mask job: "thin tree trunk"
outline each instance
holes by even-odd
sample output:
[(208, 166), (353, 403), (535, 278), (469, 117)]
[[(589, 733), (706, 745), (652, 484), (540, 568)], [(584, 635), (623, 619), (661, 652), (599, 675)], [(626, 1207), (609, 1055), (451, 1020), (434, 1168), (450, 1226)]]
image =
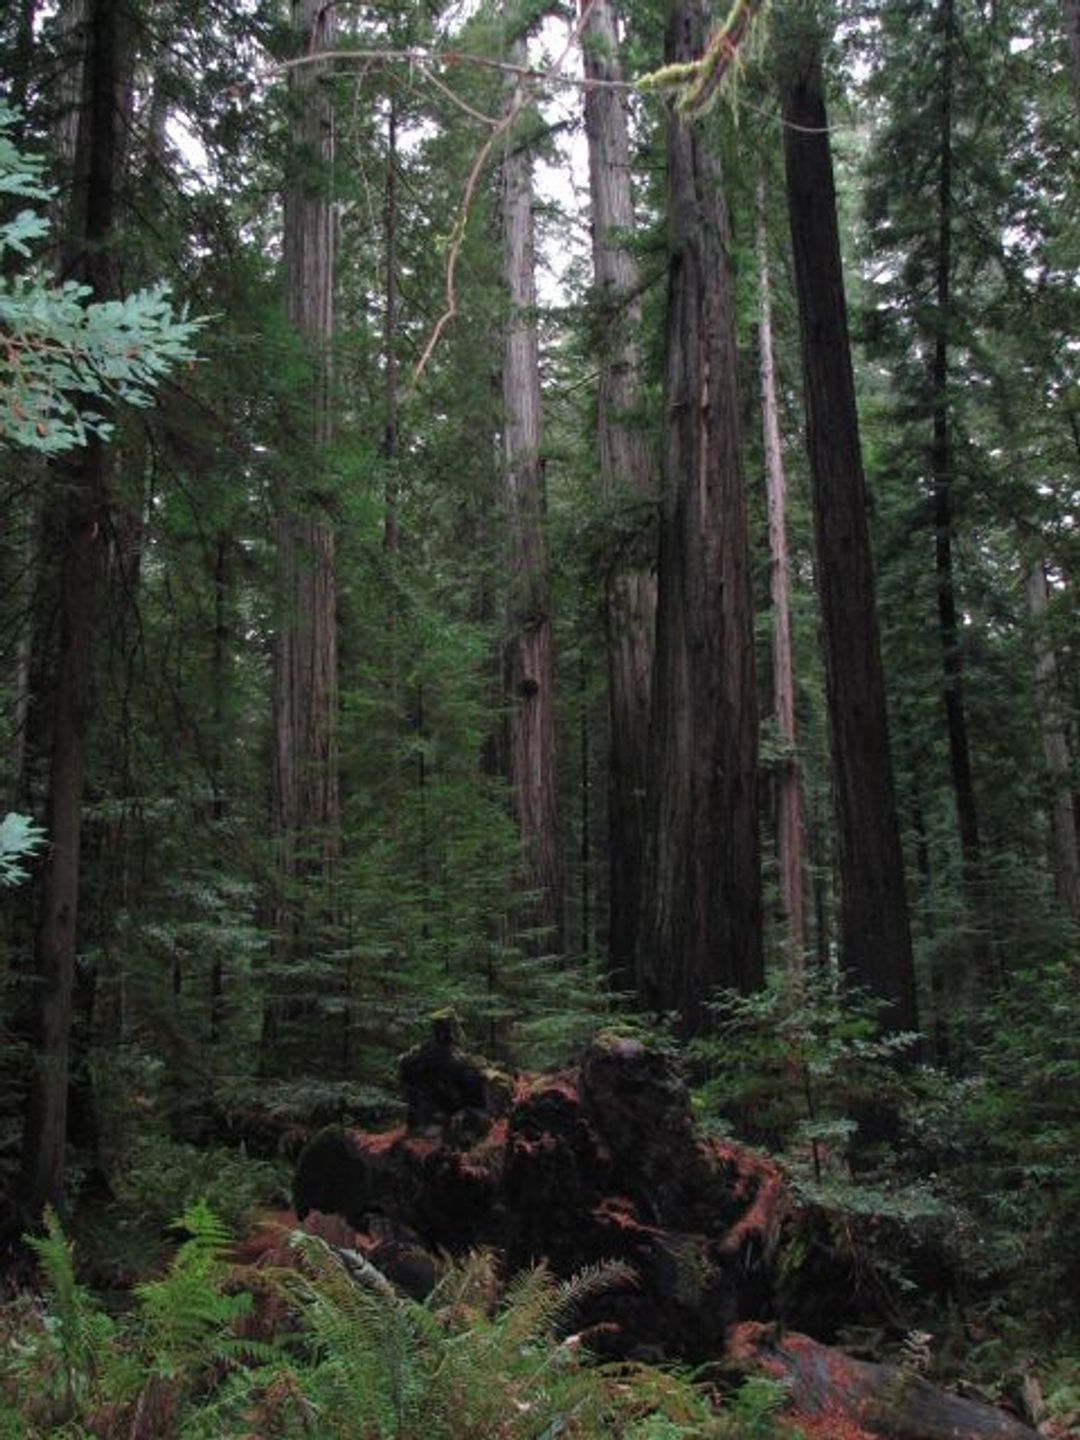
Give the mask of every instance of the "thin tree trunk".
[[(761, 888), (757, 804), (757, 714), (746, 502), (741, 471), (734, 308), (727, 215), (719, 159), (703, 128), (681, 119), (672, 105), (668, 118), (667, 160), (669, 259), (663, 484), (647, 833), (638, 975), (640, 999), (650, 1008), (676, 1011), (687, 1034), (707, 1028), (705, 1001), (718, 985), (752, 991), (763, 979)], [(665, 52), (668, 63), (686, 62), (702, 54), (706, 18), (697, 0), (671, 0)]]
[(383, 338), (383, 354), (385, 371), (383, 456), (387, 463), (386, 504), (384, 547), (390, 553), (396, 553), (399, 540), (397, 462), (399, 439), (398, 398), (398, 372), (396, 344), (398, 289), (397, 278), (398, 212), (397, 183), (397, 113), (395, 96), (391, 95), (389, 102), (387, 146), (387, 164), (384, 201), (385, 291)]
[[(586, 8), (581, 32), (585, 78), (600, 83), (586, 89), (584, 107), (589, 156), (593, 260), (599, 336), (598, 443), (601, 491), (607, 500), (648, 498), (654, 486), (649, 441), (640, 416), (643, 400), (640, 346), (641, 313), (638, 267), (629, 245), (635, 226), (625, 97), (613, 84), (621, 79), (615, 18), (610, 0), (578, 0)], [(650, 569), (621, 562), (617, 556), (607, 580), (606, 602), (609, 726), (609, 898), (608, 945), (609, 972), (618, 987), (632, 987), (639, 915), (645, 835), (649, 713), (655, 630), (656, 580)]]
[(781, 90), (788, 197), (803, 354), (807, 426), (822, 616), (831, 750), (838, 817), (837, 850), (841, 897), (841, 954), (848, 972), (885, 1002), (882, 1025), (914, 1028), (916, 1013), (914, 974), (899, 825), (896, 810), (863, 473), (848, 332), (835, 193), (817, 22), (793, 6), (784, 13)]
[(1046, 626), (1048, 603), (1048, 586), (1043, 562), (1039, 561), (1032, 568), (1029, 581), (1029, 603), (1034, 626), (1036, 683), (1043, 748), (1050, 788), (1050, 807), (1052, 860), (1057, 892), (1062, 903), (1075, 920), (1080, 921), (1080, 851), (1071, 785), (1072, 769), (1065, 722), (1063, 717), (1057, 659)]
[[(231, 630), (230, 607), (232, 537), (224, 531), (216, 535), (213, 578), (214, 592), (214, 623), (210, 669), (212, 704), (212, 737), (210, 755), (211, 779), (211, 819), (218, 828), (228, 815), (226, 783), (226, 755), (227, 695), (230, 675), (229, 648)], [(211, 969), (209, 1004), (209, 1038), (213, 1044), (222, 1038), (225, 1004), (225, 973), (222, 952), (216, 949)]]
[(954, 460), (949, 402), (952, 265), (953, 187), (952, 121), (955, 38), (954, 0), (941, 0), (938, 19), (942, 32), (942, 60), (939, 128), (938, 204), (935, 291), (935, 331), (930, 374), (932, 415), (931, 465), (934, 500), (938, 627), (943, 660), (944, 694), (951, 772), (963, 864), (969, 895), (978, 870), (981, 851), (963, 689), (963, 665), (953, 560), (954, 520)]
[(785, 947), (789, 966), (794, 970), (801, 968), (805, 943), (802, 802), (796, 746), (794, 675), (791, 632), (790, 567), (788, 549), (786, 476), (783, 462), (775, 368), (764, 173), (759, 171), (757, 200), (760, 307), (760, 384), (770, 552), (770, 586), (773, 616), (773, 685), (776, 726), (786, 752), (778, 773), (777, 816), (777, 842), (780, 900), (786, 924)]
[[(28, 1216), (36, 1218), (46, 1202), (61, 1210), (64, 1202), (74, 976), (79, 894), (81, 821), (86, 745), (91, 711), (90, 688), (108, 506), (106, 456), (101, 442), (92, 438), (76, 460), (56, 467), (59, 495), (56, 553), (60, 569), (59, 634), (52, 698), (52, 725), (47, 824), (49, 847), (42, 873), (40, 918), (36, 949), (38, 971), (35, 1062), (24, 1121), (20, 1199)], [(113, 226), (118, 138), (115, 100), (121, 64), (120, 7), (117, 0), (92, 0), (87, 17), (83, 101), (79, 116), (71, 249), (64, 271), (88, 284), (98, 300), (109, 297), (112, 278), (108, 243)]]
[[(509, 599), (507, 636), (504, 652), (504, 682), (508, 705), (507, 769), (523, 851), (525, 887), (532, 897), (522, 908), (520, 919), (533, 934), (532, 948), (561, 953), (563, 946), (563, 872), (558, 829), (553, 641), (549, 577), (543, 522), (544, 500), (541, 454), (541, 411), (532, 206), (532, 160), (527, 146), (514, 138), (503, 165), (504, 276), (510, 308), (504, 339), (503, 388), (504, 499), (509, 551)], [(509, 57), (514, 64), (525, 64), (525, 41), (517, 41)]]
[[(292, 989), (287, 976), (300, 948), (332, 910), (332, 876), (338, 829), (337, 665), (335, 539), (329, 499), (318, 478), (333, 436), (330, 349), (333, 329), (334, 217), (328, 189), (333, 156), (333, 112), (322, 66), (301, 66), (290, 72), (295, 141), (285, 199), (285, 259), (288, 320), (308, 348), (309, 380), (301, 439), (308, 447), (303, 463), (317, 478), (295, 477), (281, 484), (276, 500), (278, 623), (274, 649), (273, 740), (273, 826), (280, 849), (280, 886), (275, 925), (286, 992)], [(335, 11), (320, 0), (293, 0), (292, 23), (301, 54), (332, 48)], [(310, 1002), (270, 997), (264, 1019), (263, 1067), (280, 1068), (285, 1056), (270, 1053), (284, 1042), (282, 1021), (310, 1013)], [(310, 905), (299, 904), (298, 881), (305, 884)]]

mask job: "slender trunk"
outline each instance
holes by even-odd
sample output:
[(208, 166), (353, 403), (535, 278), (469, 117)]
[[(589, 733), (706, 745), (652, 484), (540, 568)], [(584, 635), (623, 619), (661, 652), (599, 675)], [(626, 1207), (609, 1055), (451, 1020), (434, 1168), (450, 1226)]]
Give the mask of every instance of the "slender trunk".
[(795, 704), (790, 605), (790, 568), (788, 551), (786, 478), (782, 452), (775, 368), (764, 173), (759, 173), (757, 198), (760, 307), (760, 384), (770, 552), (770, 587), (773, 615), (773, 688), (776, 726), (786, 751), (778, 772), (777, 817), (776, 825), (780, 898), (786, 926), (785, 947), (790, 968), (801, 969), (805, 939), (802, 803), (796, 748)]
[(1052, 860), (1057, 892), (1061, 902), (1075, 920), (1080, 921), (1080, 847), (1071, 787), (1072, 768), (1062, 704), (1057, 660), (1047, 628), (1048, 588), (1044, 566), (1039, 560), (1032, 568), (1029, 583), (1029, 600), (1035, 639), (1035, 671), (1044, 756), (1050, 788), (1050, 805)]
[[(628, 245), (635, 228), (625, 97), (612, 83), (621, 79), (615, 18), (610, 0), (582, 0), (587, 6), (581, 33), (585, 78), (599, 83), (585, 91), (585, 124), (588, 143), (595, 289), (599, 334), (598, 443), (601, 491), (608, 502), (649, 497), (654, 486), (648, 437), (642, 424), (643, 386), (639, 339), (641, 324), (638, 265)], [(656, 580), (650, 569), (615, 560), (607, 579), (606, 596), (609, 726), (609, 971), (617, 986), (632, 986), (638, 926), (645, 836), (649, 714), (655, 628)]]
[[(229, 652), (230, 631), (231, 535), (222, 531), (216, 538), (214, 557), (214, 624), (210, 666), (212, 707), (212, 736), (210, 756), (211, 780), (211, 818), (216, 828), (225, 820), (228, 810), (226, 791), (227, 755), (226, 735), (227, 713), (227, 695), (230, 675)], [(209, 1014), (209, 1035), (212, 1043), (221, 1040), (224, 1014), (225, 973), (221, 948), (215, 950), (210, 979)]]
[[(503, 405), (504, 502), (508, 535), (510, 587), (507, 634), (504, 652), (504, 682), (508, 705), (507, 768), (523, 850), (525, 888), (532, 897), (522, 908), (521, 919), (532, 934), (531, 948), (561, 953), (563, 946), (563, 879), (558, 828), (553, 643), (549, 577), (543, 522), (543, 471), (540, 451), (541, 433), (539, 351), (536, 310), (532, 201), (532, 160), (527, 146), (513, 138), (503, 166), (504, 275), (510, 308), (504, 339)], [(525, 64), (525, 43), (519, 40), (511, 51), (512, 62)]]
[(396, 552), (399, 540), (397, 462), (399, 435), (398, 406), (398, 371), (396, 349), (397, 309), (398, 294), (397, 281), (398, 205), (397, 192), (397, 112), (395, 99), (392, 94), (389, 101), (387, 145), (387, 163), (384, 203), (385, 293), (383, 336), (383, 353), (385, 372), (383, 457), (387, 463), (386, 510), (383, 547), (390, 553)]
[(896, 811), (863, 472), (848, 332), (835, 193), (821, 63), (820, 40), (814, 20), (793, 6), (784, 13), (781, 90), (789, 211), (802, 342), (809, 451), (822, 617), (831, 750), (838, 817), (837, 850), (841, 898), (841, 954), (846, 970), (885, 1003), (881, 1024), (914, 1029), (916, 1012), (914, 974), (899, 825)]
[[(332, 878), (338, 827), (337, 668), (335, 537), (328, 496), (321, 479), (333, 434), (330, 351), (333, 328), (334, 217), (329, 188), (333, 151), (333, 106), (321, 66), (303, 66), (290, 72), (295, 142), (285, 200), (285, 260), (288, 321), (307, 347), (310, 381), (300, 422), (302, 449), (293, 462), (305, 466), (305, 478), (292, 477), (280, 485), (276, 499), (276, 557), (279, 615), (274, 650), (273, 740), (273, 826), (280, 850), (280, 887), (275, 924), (278, 937), (279, 981), (291, 992), (289, 972), (302, 944), (309, 945), (332, 911)], [(292, 23), (301, 53), (324, 51), (334, 44), (334, 9), (318, 0), (293, 0)], [(262, 1066), (280, 1069), (285, 1053), (271, 1054), (284, 1040), (282, 1021), (311, 1015), (311, 1002), (294, 996), (269, 999), (265, 1015)], [(303, 882), (307, 904), (296, 886)]]
[(952, 123), (955, 38), (954, 0), (943, 0), (938, 10), (943, 44), (940, 99), (938, 193), (935, 293), (935, 330), (930, 374), (932, 418), (931, 467), (934, 501), (938, 629), (943, 661), (944, 694), (951, 772), (962, 856), (969, 892), (979, 864), (980, 844), (963, 689), (963, 665), (953, 560), (954, 520), (954, 460), (950, 411), (950, 334), (952, 297), (953, 159)]
[[(727, 216), (719, 158), (703, 127), (682, 120), (672, 105), (668, 117), (667, 161), (669, 258), (663, 483), (647, 834), (638, 976), (640, 998), (650, 1008), (677, 1011), (685, 1033), (707, 1028), (706, 1002), (715, 986), (732, 986), (748, 992), (761, 984), (763, 972), (757, 797), (757, 715), (746, 500), (741, 472), (734, 306)], [(697, 0), (671, 0), (665, 54), (669, 63), (687, 62), (702, 53), (706, 19)]]
[[(24, 1124), (20, 1197), (28, 1215), (35, 1218), (46, 1203), (63, 1208), (74, 979), (79, 894), (81, 819), (86, 745), (91, 711), (90, 688), (108, 506), (106, 457), (102, 443), (92, 439), (76, 460), (57, 466), (58, 493), (59, 635), (53, 687), (48, 814), (49, 849), (42, 873), (40, 919), (36, 946), (37, 972), (36, 1050)], [(74, 195), (71, 250), (65, 270), (89, 285), (97, 299), (107, 298), (111, 289), (111, 264), (107, 246), (113, 226), (118, 141), (115, 102), (120, 65), (120, 7), (116, 0), (91, 0), (85, 34), (87, 47), (76, 153), (77, 190)]]

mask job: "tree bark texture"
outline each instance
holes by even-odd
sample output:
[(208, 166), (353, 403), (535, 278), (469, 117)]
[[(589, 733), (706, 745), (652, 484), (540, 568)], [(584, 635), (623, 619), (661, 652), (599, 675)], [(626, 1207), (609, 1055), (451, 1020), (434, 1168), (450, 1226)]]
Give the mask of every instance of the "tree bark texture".
[[(741, 469), (733, 296), (727, 216), (719, 158), (705, 126), (683, 121), (672, 106), (668, 120), (667, 160), (669, 261), (662, 504), (646, 855), (638, 973), (639, 995), (649, 1008), (677, 1011), (687, 1034), (707, 1027), (704, 1003), (718, 985), (750, 991), (762, 983), (762, 914), (757, 805), (757, 715), (746, 503)], [(671, 0), (665, 52), (668, 63), (689, 61), (702, 53), (706, 17), (696, 0)]]
[(895, 800), (859, 432), (849, 342), (835, 194), (818, 33), (812, 20), (793, 10), (787, 13), (780, 63), (785, 162), (802, 351), (832, 760), (837, 811), (837, 852), (841, 897), (841, 952), (847, 972), (885, 1002), (882, 1025), (913, 1028), (916, 1014), (914, 976), (901, 843)]
[(1052, 863), (1058, 897), (1073, 918), (1080, 923), (1080, 847), (1071, 784), (1072, 767), (1064, 716), (1057, 658), (1046, 628), (1049, 595), (1044, 564), (1039, 560), (1032, 568), (1029, 581), (1029, 601), (1035, 639), (1035, 672), (1043, 748), (1049, 785)]
[[(280, 853), (280, 887), (275, 916), (279, 956), (287, 970), (294, 956), (301, 906), (294, 891), (298, 880), (322, 885), (327, 893), (321, 913), (328, 914), (339, 810), (337, 720), (337, 665), (335, 537), (327, 496), (318, 479), (333, 432), (330, 347), (333, 331), (334, 217), (329, 187), (334, 148), (332, 101), (321, 66), (302, 66), (289, 72), (295, 142), (284, 202), (284, 246), (288, 321), (307, 350), (308, 379), (299, 424), (300, 451), (316, 478), (289, 477), (280, 483), (276, 497), (276, 583), (279, 609), (273, 659), (273, 822)], [(317, 0), (293, 0), (292, 21), (299, 53), (327, 50), (334, 42), (334, 9)], [(278, 1021), (295, 1005), (278, 1006), (272, 996), (267, 1008), (264, 1050), (273, 1044)]]
[[(533, 938), (527, 943), (538, 952), (563, 950), (563, 871), (559, 840), (553, 643), (550, 586), (544, 529), (544, 481), (541, 457), (541, 408), (533, 224), (532, 158), (518, 131), (512, 134), (503, 166), (503, 270), (509, 308), (505, 329), (502, 379), (504, 512), (508, 554), (509, 589), (504, 657), (504, 687), (508, 705), (506, 767), (523, 851), (523, 885), (528, 897), (519, 910), (519, 920)], [(513, 64), (526, 64), (524, 40), (514, 43), (509, 58)]]
[[(48, 850), (42, 873), (40, 915), (36, 944), (35, 1059), (24, 1122), (20, 1200), (28, 1216), (36, 1218), (46, 1203), (63, 1209), (80, 868), (81, 817), (96, 619), (101, 586), (108, 505), (106, 457), (101, 441), (92, 438), (82, 452), (55, 467), (55, 555), (59, 570), (58, 644), (52, 681), (47, 823)], [(83, 89), (75, 147), (76, 179), (65, 272), (90, 286), (97, 300), (109, 297), (113, 285), (108, 245), (113, 228), (119, 137), (116, 98), (122, 66), (119, 0), (92, 0), (86, 14)]]
[[(583, 0), (582, 44), (586, 79), (604, 83), (586, 89), (584, 105), (589, 157), (593, 260), (599, 348), (598, 447), (601, 492), (608, 501), (647, 498), (654, 486), (649, 441), (640, 417), (643, 394), (640, 347), (641, 307), (637, 261), (629, 247), (635, 224), (625, 97), (611, 82), (621, 81), (615, 15), (610, 0)], [(609, 898), (608, 950), (610, 974), (619, 987), (632, 986), (639, 914), (645, 836), (649, 714), (655, 628), (656, 578), (650, 569), (628, 566), (616, 558), (607, 579), (606, 602), (609, 727)]]
[(790, 573), (787, 527), (787, 485), (782, 450), (774, 352), (771, 289), (764, 175), (759, 173), (757, 202), (760, 309), (759, 336), (759, 375), (768, 518), (773, 638), (772, 664), (774, 712), (777, 731), (786, 752), (778, 770), (776, 835), (780, 899), (786, 925), (785, 948), (790, 968), (801, 969), (805, 941), (805, 925), (802, 804), (799, 770), (796, 755), (795, 687), (791, 629)]

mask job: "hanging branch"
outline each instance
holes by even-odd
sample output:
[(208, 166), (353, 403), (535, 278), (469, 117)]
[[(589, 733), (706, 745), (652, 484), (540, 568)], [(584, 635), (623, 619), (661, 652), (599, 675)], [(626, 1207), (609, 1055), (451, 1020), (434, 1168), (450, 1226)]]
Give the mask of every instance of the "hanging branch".
[(508, 132), (538, 87), (555, 83), (579, 38), (589, 7), (586, 3), (581, 9), (562, 52), (546, 71), (538, 71), (502, 62), (495, 62), (497, 68), (514, 75), (517, 80), (509, 105), (501, 118), (493, 124), (489, 134), (477, 153), (467, 179), (449, 241), (445, 274), (444, 308), (437, 320), (412, 374), (412, 387), (418, 384), (446, 327), (457, 315), (456, 269), (476, 188), (489, 156), (499, 139)]
[(733, 64), (737, 62), (753, 23), (763, 8), (764, 0), (735, 0), (732, 8), (723, 26), (714, 34), (702, 56), (698, 60), (668, 65), (639, 78), (636, 87), (643, 90), (678, 89), (677, 108), (685, 115), (696, 117), (706, 112), (714, 102), (722, 84)]

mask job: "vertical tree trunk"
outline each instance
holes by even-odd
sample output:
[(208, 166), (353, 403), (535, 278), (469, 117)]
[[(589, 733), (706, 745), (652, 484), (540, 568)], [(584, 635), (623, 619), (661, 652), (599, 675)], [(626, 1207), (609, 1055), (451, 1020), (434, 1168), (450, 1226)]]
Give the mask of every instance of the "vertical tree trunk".
[(780, 900), (786, 924), (785, 950), (790, 968), (801, 968), (805, 943), (802, 804), (796, 746), (794, 675), (791, 632), (790, 569), (788, 550), (786, 476), (783, 462), (774, 358), (771, 291), (764, 173), (760, 172), (757, 191), (760, 307), (760, 385), (770, 553), (770, 588), (773, 613), (773, 685), (776, 726), (786, 752), (778, 773), (777, 816), (777, 842)]
[(953, 560), (954, 520), (953, 475), (954, 461), (950, 407), (950, 337), (952, 280), (953, 170), (952, 116), (955, 39), (954, 0), (942, 0), (938, 12), (942, 47), (939, 128), (937, 237), (936, 254), (934, 332), (930, 380), (932, 431), (930, 456), (935, 518), (935, 560), (939, 638), (942, 651), (945, 707), (951, 772), (962, 857), (969, 895), (979, 866), (980, 842), (963, 689), (963, 665)]
[[(28, 1216), (36, 1217), (46, 1203), (63, 1208), (75, 956), (79, 897), (81, 816), (96, 618), (108, 508), (106, 457), (100, 441), (92, 439), (76, 459), (57, 466), (57, 530), (55, 555), (59, 570), (59, 633), (52, 694), (47, 824), (49, 847), (41, 881), (41, 905), (36, 947), (37, 965), (35, 1059), (24, 1122), (20, 1198)], [(70, 252), (64, 269), (90, 286), (97, 299), (107, 298), (111, 290), (111, 266), (108, 245), (113, 225), (118, 134), (115, 100), (121, 65), (119, 0), (92, 0), (88, 7), (82, 103), (78, 122)]]
[[(678, 1011), (682, 1030), (692, 1034), (708, 1024), (703, 1004), (716, 986), (735, 986), (747, 992), (761, 984), (763, 972), (757, 794), (757, 714), (746, 505), (741, 469), (733, 291), (728, 251), (728, 224), (719, 159), (704, 126), (682, 121), (672, 105), (668, 120), (667, 162), (669, 257), (663, 482), (647, 833), (638, 975), (640, 999), (651, 1008)], [(702, 54), (706, 18), (697, 0), (670, 0), (665, 54), (669, 64), (688, 61)]]
[[(593, 260), (599, 340), (598, 440), (601, 491), (608, 500), (648, 497), (653, 481), (649, 444), (640, 415), (643, 397), (639, 340), (641, 324), (638, 266), (628, 244), (635, 228), (626, 108), (623, 94), (609, 83), (621, 79), (615, 18), (610, 0), (578, 0), (586, 8), (581, 29), (585, 78), (599, 83), (586, 89), (584, 106), (589, 158)], [(632, 987), (640, 903), (645, 833), (649, 719), (656, 608), (656, 580), (649, 569), (628, 566), (616, 556), (607, 580), (606, 603), (609, 727), (609, 907), (608, 940), (609, 973), (619, 987)]]
[[(523, 850), (524, 886), (533, 898), (522, 908), (521, 919), (534, 936), (533, 948), (561, 952), (563, 943), (563, 877), (558, 828), (553, 643), (550, 590), (543, 521), (539, 355), (536, 309), (531, 154), (519, 137), (512, 137), (503, 168), (503, 262), (509, 309), (505, 334), (502, 384), (503, 415), (504, 501), (509, 553), (509, 605), (504, 660), (504, 683), (508, 704), (507, 769)], [(525, 64), (525, 41), (517, 41), (509, 57), (514, 64)]]
[[(284, 245), (288, 320), (307, 347), (310, 382), (305, 394), (301, 462), (315, 479), (294, 477), (280, 485), (276, 500), (278, 624), (274, 648), (273, 723), (273, 827), (280, 850), (280, 893), (275, 921), (284, 980), (298, 953), (301, 927), (309, 936), (318, 919), (328, 918), (338, 822), (337, 667), (335, 540), (328, 496), (319, 479), (333, 434), (330, 347), (333, 330), (334, 218), (329, 189), (333, 152), (333, 106), (321, 66), (302, 66), (289, 73), (295, 139), (284, 205)], [(324, 51), (334, 43), (334, 9), (319, 0), (293, 0), (292, 23), (300, 53)], [(269, 1053), (285, 1043), (281, 1021), (310, 1009), (310, 1004), (270, 997), (265, 1016), (263, 1065), (278, 1069), (285, 1056)], [(294, 891), (302, 880), (313, 902), (306, 917)]]
[(1057, 892), (1061, 902), (1075, 920), (1080, 921), (1080, 848), (1071, 785), (1072, 768), (1062, 704), (1057, 660), (1046, 626), (1048, 603), (1048, 587), (1043, 563), (1039, 560), (1032, 568), (1029, 581), (1029, 601), (1034, 628), (1035, 650), (1035, 671), (1043, 747), (1050, 790), (1051, 854)]
[(804, 366), (807, 427), (823, 629), (830, 738), (838, 816), (837, 845), (841, 898), (841, 953), (847, 971), (885, 1002), (882, 1024), (910, 1028), (916, 1023), (915, 985), (900, 836), (895, 801), (859, 433), (849, 343), (835, 195), (817, 23), (793, 8), (786, 13), (780, 62), (785, 164)]
[(383, 356), (385, 371), (383, 456), (387, 463), (386, 504), (384, 547), (391, 554), (397, 551), (399, 538), (397, 464), (399, 433), (398, 406), (398, 370), (396, 348), (398, 286), (397, 281), (398, 207), (397, 188), (397, 119), (396, 98), (391, 94), (389, 101), (387, 140), (387, 162), (384, 203), (385, 289), (383, 336)]

